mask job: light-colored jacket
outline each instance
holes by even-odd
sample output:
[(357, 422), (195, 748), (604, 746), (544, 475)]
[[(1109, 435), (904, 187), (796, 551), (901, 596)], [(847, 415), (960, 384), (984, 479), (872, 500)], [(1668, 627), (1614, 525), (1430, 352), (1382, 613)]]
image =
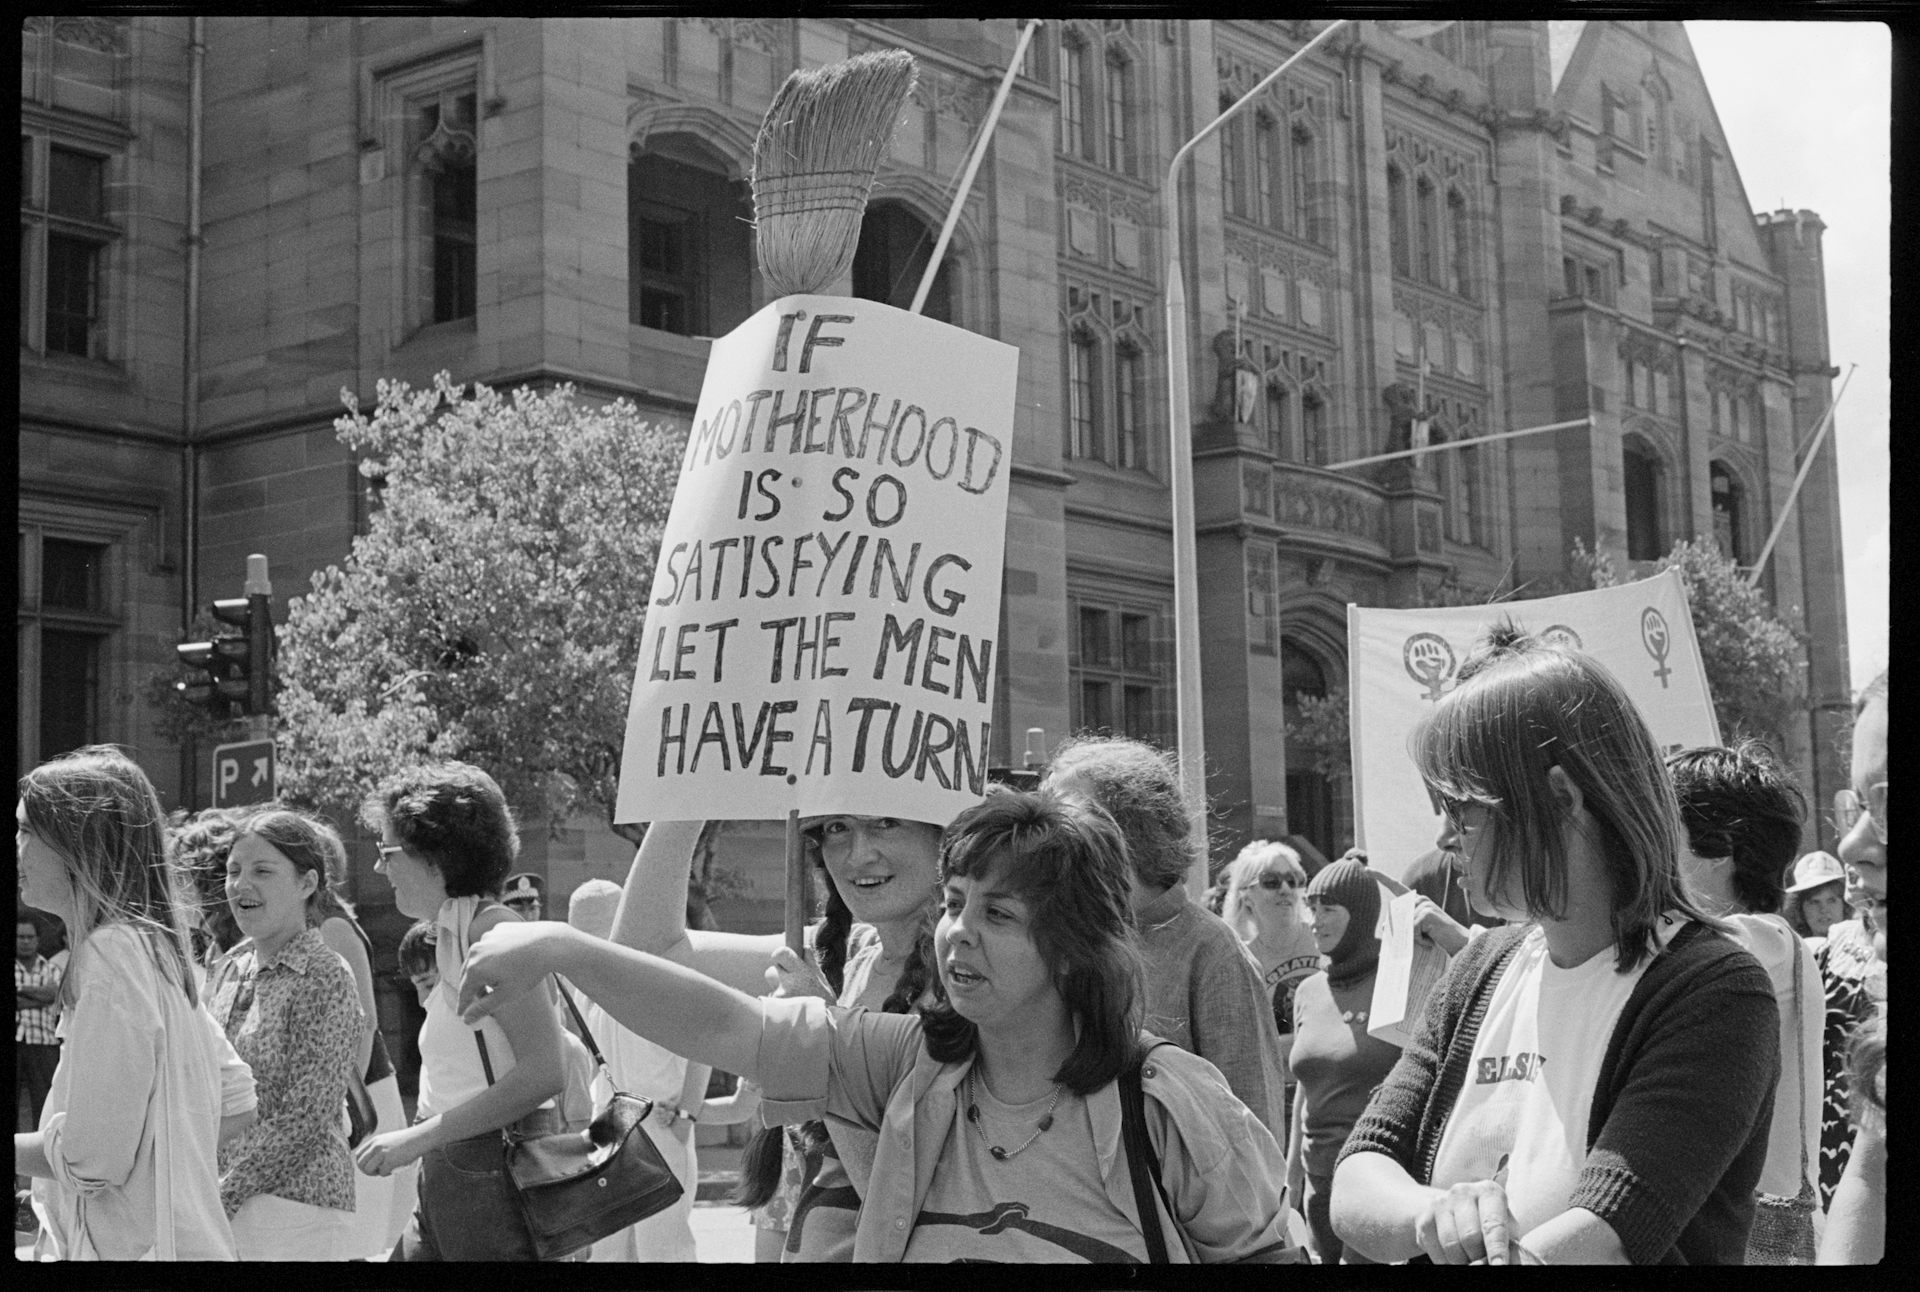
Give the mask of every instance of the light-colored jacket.
[[(769, 1124), (821, 1119), (837, 1137), (842, 1126), (879, 1134), (855, 1239), (853, 1260), (900, 1262), (955, 1123), (957, 1091), (972, 1062), (941, 1063), (926, 1054), (919, 1017), (843, 1009), (816, 999), (763, 998), (759, 1068), (764, 1082), (763, 1115)], [(1174, 1261), (1230, 1262), (1285, 1245), (1284, 1156), (1266, 1127), (1234, 1096), (1211, 1063), (1169, 1045), (1151, 1053), (1142, 1073), (1147, 1133), (1161, 1161), (1161, 1180), (1178, 1222), (1156, 1194), (1154, 1206)], [(1117, 1082), (1110, 1082), (1084, 1100), (1108, 1201), (1137, 1228), (1141, 1223), (1122, 1140), (1122, 1112)]]
[(40, 1124), (53, 1177), (34, 1182), (35, 1205), (46, 1227), (41, 1254), (66, 1259), (237, 1259), (220, 1195), (216, 1148), (222, 1114), (244, 1111), (255, 1103), (251, 1074), (237, 1058), (204, 1005), (191, 1005), (179, 985), (162, 978), (141, 936), (124, 924), (109, 924), (90, 934), (77, 953), (78, 999), (59, 1022), (64, 1046)]

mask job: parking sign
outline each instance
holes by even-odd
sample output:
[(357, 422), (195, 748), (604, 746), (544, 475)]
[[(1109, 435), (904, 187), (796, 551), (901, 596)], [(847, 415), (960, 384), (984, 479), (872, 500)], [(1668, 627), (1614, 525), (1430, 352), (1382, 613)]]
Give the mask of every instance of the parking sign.
[(274, 745), (270, 739), (220, 745), (213, 754), (213, 805), (221, 809), (271, 801), (275, 795), (275, 770)]

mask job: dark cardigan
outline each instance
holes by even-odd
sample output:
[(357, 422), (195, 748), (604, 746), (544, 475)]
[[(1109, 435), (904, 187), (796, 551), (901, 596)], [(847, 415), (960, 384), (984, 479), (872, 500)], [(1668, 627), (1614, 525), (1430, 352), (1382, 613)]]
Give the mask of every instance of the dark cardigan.
[[(1764, 1162), (1779, 1064), (1778, 1015), (1767, 973), (1747, 951), (1697, 922), (1679, 932), (1637, 982), (1611, 1034), (1596, 1086), (1587, 1136), (1588, 1157), (1567, 1206), (1592, 1210), (1613, 1228), (1632, 1263), (1742, 1264), (1754, 1210), (1754, 1190)], [(1340, 1155), (1376, 1151), (1392, 1158), (1419, 1183), (1427, 1182), (1496, 982), (1529, 929), (1517, 925), (1477, 936), (1457, 957), (1431, 995), (1424, 1016), (1385, 1083), (1376, 1091)]]

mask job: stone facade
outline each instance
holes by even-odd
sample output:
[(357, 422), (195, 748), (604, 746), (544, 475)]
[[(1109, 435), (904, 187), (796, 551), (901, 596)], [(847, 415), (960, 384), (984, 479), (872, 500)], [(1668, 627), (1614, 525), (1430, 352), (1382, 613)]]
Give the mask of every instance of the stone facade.
[[(248, 551), (269, 554), (278, 607), (347, 550), (371, 503), (332, 427), (343, 389), (370, 404), (379, 378), (558, 384), (684, 420), (698, 394), (708, 343), (768, 299), (745, 236), (753, 133), (785, 73), (884, 45), (914, 52), (922, 78), (875, 188), (860, 288), (910, 293), (1018, 30), (1013, 21), (410, 16), (25, 19), (24, 135), (31, 139), (20, 383), (22, 763), (74, 732), (133, 746), (172, 802), (205, 801), (205, 753), (165, 745), (136, 694), (204, 601), (237, 593)], [(1207, 760), (1218, 862), (1253, 837), (1297, 836), (1336, 856), (1352, 831), (1347, 793), (1311, 771), (1282, 728), (1293, 695), (1345, 685), (1344, 607), (1492, 597), (1566, 576), (1573, 539), (1633, 558), (1719, 526), (1752, 561), (1787, 496), (1801, 443), (1831, 398), (1818, 216), (1750, 210), (1680, 24), (1471, 21), (1414, 42), (1366, 22), (1338, 34), (1193, 155), (1179, 183), (1180, 255), (1188, 290)], [(936, 312), (1021, 348), (993, 761), (1017, 766), (1032, 727), (1050, 744), (1096, 722), (1169, 743), (1174, 739), (1162, 184), (1175, 148), (1318, 30), (1304, 22), (1084, 19), (1045, 24), (1016, 83), (949, 250)], [(1813, 713), (1791, 750), (1815, 803), (1843, 783), (1831, 736), (1847, 694), (1834, 450), (1829, 438), (1765, 576), (1768, 595), (1811, 634)], [(596, 827), (533, 841), (560, 894), (591, 873), (621, 878), (628, 849)], [(1420, 422), (1437, 442), (1592, 415), (1594, 426), (1349, 470), (1333, 464), (1410, 445)], [(40, 577), (44, 559), (95, 562), (84, 605), (46, 604)], [(42, 698), (92, 688), (87, 720), (42, 721)], [(90, 673), (53, 657), (91, 641)], [(99, 170), (98, 208), (69, 190)], [(197, 147), (199, 230), (190, 229)]]

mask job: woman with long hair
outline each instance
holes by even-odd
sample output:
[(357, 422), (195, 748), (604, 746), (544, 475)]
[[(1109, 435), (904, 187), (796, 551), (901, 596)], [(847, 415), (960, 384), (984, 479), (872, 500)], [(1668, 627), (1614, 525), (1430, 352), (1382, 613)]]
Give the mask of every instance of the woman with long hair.
[[(1176, 1261), (1297, 1260), (1284, 1235), (1280, 1152), (1274, 1139), (1205, 1060), (1169, 1045), (1146, 1053), (1141, 1030), (1140, 964), (1130, 928), (1131, 871), (1120, 832), (1097, 806), (1053, 794), (998, 790), (959, 816), (942, 838), (934, 1000), (919, 1013), (892, 1015), (833, 1007), (817, 998), (754, 998), (665, 960), (549, 926), (497, 929), (470, 954), (461, 1004), (470, 1018), (510, 1005), (548, 971), (562, 972), (632, 1029), (679, 1053), (759, 1081), (776, 1116), (815, 1117), (878, 1137), (857, 1220), (854, 1260), (1144, 1261), (1157, 1240)], [(1141, 1081), (1139, 1158), (1129, 1156), (1121, 1079), (1137, 1069)], [(1131, 1167), (1151, 1147), (1160, 1166), (1156, 1185), (1136, 1192)]]
[(329, 824), (302, 813), (273, 804), (241, 817), (228, 855), (226, 890), (234, 921), (245, 938), (210, 987), (210, 1007), (236, 1049), (252, 1065), (258, 1090), (259, 1121), (248, 1133), (221, 1151), (222, 1195), (242, 1260), (334, 1260), (362, 1254), (349, 1249), (355, 1204), (353, 1172), (341, 1122), (363, 1021), (351, 971), (316, 932), (320, 894), (343, 846)]
[[(814, 964), (804, 966), (777, 935), (751, 935), (688, 928), (685, 916), (689, 861), (711, 823), (657, 821), (650, 826), (629, 873), (611, 941), (687, 966), (737, 990), (758, 995), (777, 982), (786, 989), (884, 1013), (908, 1012), (927, 997), (934, 975), (930, 946), (941, 830), (931, 824), (899, 818), (843, 814), (808, 818), (802, 823), (806, 850), (824, 891), (824, 918), (810, 930)], [(787, 1129), (773, 1125), (755, 1134), (744, 1154), (736, 1203), (756, 1210), (756, 1256), (758, 1260), (843, 1261), (851, 1258), (858, 1212), (877, 1137), (852, 1126), (830, 1128), (817, 1118)]]
[(1590, 656), (1524, 635), (1503, 624), (1461, 669), (1461, 679), (1411, 735), (1412, 753), (1428, 789), (1460, 837), (1472, 905), (1518, 923), (1474, 937), (1452, 961), (1395, 1066), (1350, 1135), (1336, 1166), (1330, 1211), (1335, 1234), (1376, 1262), (1423, 1257), (1442, 1263), (1741, 1263), (1766, 1150), (1780, 1038), (1767, 972), (1692, 900), (1681, 881), (1679, 814), (1671, 779), (1647, 725), (1618, 681)]
[(563, 1129), (563, 1114), (555, 1104), (567, 1086), (557, 999), (549, 985), (524, 995), (476, 1028), (463, 1024), (455, 1009), (462, 965), (469, 945), (493, 927), (522, 921), (499, 900), (520, 846), (512, 813), (494, 779), (477, 767), (453, 761), (401, 770), (382, 783), (363, 804), (362, 823), (380, 836), (378, 869), (393, 883), (396, 909), (415, 920), (433, 920), (439, 981), (429, 996), (420, 1041), (422, 1060), (415, 1124), (382, 1130), (362, 1143), (354, 1155), (360, 1171), (383, 1176), (419, 1161), (417, 1208), (391, 1260), (533, 1260), (532, 1242), (506, 1174), (501, 1129), (514, 1125), (530, 1133)]
[(121, 750), (92, 745), (43, 764), (20, 779), (15, 839), (22, 900), (63, 920), (74, 952), (60, 986), (62, 1051), (38, 1129), (15, 1136), (15, 1172), (33, 1177), (33, 1204), (43, 1229), (37, 1254), (48, 1259), (235, 1259), (234, 1237), (221, 1201), (217, 1147), (224, 1119), (252, 1110), (252, 1081), (201, 1005), (184, 918), (169, 862), (164, 812), (149, 779)]

